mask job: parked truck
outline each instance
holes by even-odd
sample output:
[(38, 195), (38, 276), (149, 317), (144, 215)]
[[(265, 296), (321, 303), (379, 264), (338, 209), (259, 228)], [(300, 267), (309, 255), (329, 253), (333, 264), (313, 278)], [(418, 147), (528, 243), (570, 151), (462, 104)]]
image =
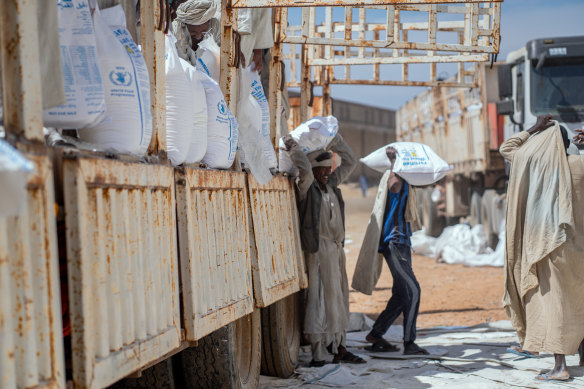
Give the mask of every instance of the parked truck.
[(537, 116), (550, 113), (573, 134), (574, 129), (582, 127), (584, 120), (584, 94), (579, 86), (584, 80), (584, 37), (533, 39), (524, 47), (509, 54), (505, 63), (476, 64), (476, 88), (464, 88), (436, 87), (425, 91), (401, 107), (397, 113), (397, 138), (401, 141), (413, 141), (427, 144), (454, 167), (452, 172), (436, 186), (425, 189), (421, 201), (420, 208), (426, 233), (432, 236), (438, 236), (446, 225), (465, 218), (473, 225), (482, 224), (489, 244), (494, 247), (504, 222), (504, 192), (508, 171), (498, 149), (502, 142), (510, 136), (533, 125)]
[[(0, 9), (0, 35), (4, 139), (35, 164), (35, 171), (28, 177), (23, 205), (14, 216), (0, 217), (0, 388), (19, 388), (189, 387), (257, 388), (260, 372), (285, 377), (295, 370), (300, 340), (300, 308), (296, 292), (308, 285), (300, 243), (293, 181), (280, 174), (262, 186), (236, 163), (231, 170), (215, 170), (196, 165), (172, 166), (167, 157), (165, 109), (165, 30), (169, 23), (166, 1), (141, 1), (139, 9), (141, 50), (149, 73), (153, 136), (146, 156), (138, 157), (127, 154), (78, 149), (65, 143), (46, 144), (42, 113), (42, 78), (37, 20), (39, 0), (4, 0)], [(386, 4), (389, 16), (383, 42), (376, 42), (377, 47), (395, 46), (405, 56), (395, 58), (419, 63), (419, 58), (407, 58), (407, 48), (431, 51), (425, 60), (434, 61), (433, 51), (497, 52), (500, 1), (467, 0), (463, 6), (452, 5), (458, 0), (420, 0), (396, 1), (358, 0), (343, 2), (350, 14), (353, 6)], [(221, 88), (228, 106), (235, 112), (238, 58), (236, 8), (273, 6), (272, 0), (221, 1)], [(269, 97), (273, 145), (281, 135), (282, 44), (297, 44), (299, 40), (286, 41), (286, 7), (299, 6), (292, 1), (280, 0), (274, 9), (275, 45), (271, 52)], [(399, 20), (400, 8), (433, 14), (428, 43), (409, 43), (396, 22), (397, 35), (393, 37), (393, 20)], [(436, 31), (441, 29), (436, 17), (438, 12), (466, 13), (468, 42), (460, 45), (443, 45), (436, 42)], [(308, 106), (310, 65), (304, 58), (301, 103), (305, 116)], [(120, 0), (130, 25), (135, 5), (133, 0)], [(478, 14), (492, 18), (493, 32), (478, 26)], [(304, 45), (333, 45), (329, 39), (313, 35)], [(478, 45), (472, 38), (486, 31), (492, 39), (489, 45)], [(364, 36), (361, 43), (345, 38), (347, 46), (364, 47)], [(63, 328), (63, 307), (68, 313), (70, 328)], [(340, 3), (323, 0), (309, 6), (328, 6)], [(348, 19), (347, 31), (358, 28)], [(453, 61), (471, 57), (454, 56), (447, 59)], [(478, 8), (480, 2), (492, 4)]]
[[(307, 282), (298, 235), (298, 223), (293, 184), (287, 177), (277, 176), (261, 187), (248, 172), (236, 167), (230, 170), (215, 170), (196, 165), (173, 167), (166, 156), (164, 31), (168, 21), (161, 1), (141, 1), (141, 49), (149, 71), (153, 135), (147, 157), (78, 149), (64, 143), (46, 144), (43, 128), (41, 78), (36, 0), (9, 0), (0, 6), (1, 26), (3, 114), (4, 138), (36, 165), (28, 180), (24, 205), (15, 216), (0, 218), (0, 388), (66, 388), (102, 388), (115, 384), (120, 387), (205, 387), (257, 388), (260, 368), (267, 374), (287, 376), (294, 370), (299, 346), (299, 326), (295, 295)], [(221, 57), (223, 78), (237, 71), (230, 52)], [(62, 306), (70, 319), (70, 335), (63, 336)], [(229, 105), (234, 104), (228, 82), (221, 83)], [(134, 14), (133, 1), (123, 1), (127, 15)], [(69, 2), (58, 2), (63, 8), (75, 5)], [(222, 24), (232, 35), (228, 21)], [(225, 38), (223, 47), (229, 47), (229, 40)]]

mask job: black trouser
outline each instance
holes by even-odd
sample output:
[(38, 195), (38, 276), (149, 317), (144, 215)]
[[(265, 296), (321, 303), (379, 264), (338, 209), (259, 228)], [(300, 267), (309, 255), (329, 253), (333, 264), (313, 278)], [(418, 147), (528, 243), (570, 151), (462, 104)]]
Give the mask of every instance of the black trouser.
[(411, 250), (409, 246), (401, 245), (393, 245), (393, 248), (385, 246), (382, 252), (390, 269), (393, 279), (392, 295), (384, 311), (380, 314), (371, 331), (370, 335), (376, 338), (381, 338), (401, 313), (404, 315), (404, 343), (408, 343), (413, 342), (416, 338), (416, 323), (419, 310), (420, 298), (421, 290), (412, 269), (411, 260)]

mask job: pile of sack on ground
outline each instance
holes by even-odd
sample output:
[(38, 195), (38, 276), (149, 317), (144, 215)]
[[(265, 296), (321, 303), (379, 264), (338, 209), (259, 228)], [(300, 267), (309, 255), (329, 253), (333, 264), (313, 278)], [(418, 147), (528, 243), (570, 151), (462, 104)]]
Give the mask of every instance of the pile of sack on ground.
[[(69, 0), (55, 2), (58, 11), (59, 36), (66, 103), (43, 111), (44, 127), (63, 129), (76, 129), (80, 143), (96, 150), (111, 151), (142, 156), (146, 153), (152, 139), (152, 123), (149, 74), (142, 54), (126, 27), (126, 17), (121, 6), (99, 10), (95, 0)], [(238, 70), (240, 79), (237, 106), (240, 113), (238, 120), (229, 109), (218, 83), (220, 69), (219, 48), (211, 35), (200, 44), (202, 53), (195, 67), (179, 57), (173, 35), (165, 36), (166, 110), (166, 137), (168, 158), (173, 165), (200, 163), (212, 168), (225, 169), (231, 168), (238, 148), (243, 156), (242, 161), (262, 183), (272, 177), (270, 170), (277, 167), (276, 155), (270, 141), (270, 119), (268, 103), (257, 72), (250, 68)]]

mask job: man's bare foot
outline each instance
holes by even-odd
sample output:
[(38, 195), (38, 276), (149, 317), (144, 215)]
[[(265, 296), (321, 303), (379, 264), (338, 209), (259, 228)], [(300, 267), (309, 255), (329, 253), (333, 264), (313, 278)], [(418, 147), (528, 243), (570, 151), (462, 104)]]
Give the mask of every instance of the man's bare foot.
[(565, 358), (565, 355), (561, 354), (554, 354), (555, 364), (554, 369), (546, 373), (543, 373), (537, 376), (536, 379), (544, 381), (565, 381), (570, 379), (570, 375), (567, 369)]
[(561, 373), (556, 374), (551, 372), (547, 373), (542, 373), (536, 376), (536, 379), (542, 381), (566, 381), (570, 379), (570, 373), (566, 371)]

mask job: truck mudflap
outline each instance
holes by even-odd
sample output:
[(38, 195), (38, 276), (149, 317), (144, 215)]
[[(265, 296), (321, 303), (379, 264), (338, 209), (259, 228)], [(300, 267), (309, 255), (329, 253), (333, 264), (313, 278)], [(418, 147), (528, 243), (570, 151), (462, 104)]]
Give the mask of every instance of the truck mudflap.
[(247, 195), (246, 174), (242, 172), (207, 170), (195, 168), (176, 169), (177, 210), (179, 235), (182, 294), (184, 310), (184, 326), (187, 340), (194, 341), (252, 312), (254, 308), (252, 278), (252, 251), (250, 230), (249, 199)]
[(64, 388), (65, 384), (57, 246), (54, 205), (53, 177), (51, 163), (47, 156), (24, 154), (35, 163), (36, 171), (28, 178), (27, 195), (24, 205), (16, 216), (0, 218), (0, 388)]
[(174, 169), (169, 166), (125, 162), (98, 158), (89, 158), (73, 155), (64, 160), (64, 184), (67, 236), (68, 276), (72, 337), (73, 380), (76, 388), (101, 388), (113, 383), (179, 347), (181, 339), (174, 182)]
[(253, 222), (253, 235), (255, 239), (255, 250), (253, 272), (255, 298), (257, 307), (265, 307), (287, 296), (296, 292), (307, 283), (303, 255), (299, 245), (298, 222), (293, 185), (287, 177), (276, 177), (267, 183), (261, 186), (255, 180), (252, 175), (248, 175), (249, 192)]

